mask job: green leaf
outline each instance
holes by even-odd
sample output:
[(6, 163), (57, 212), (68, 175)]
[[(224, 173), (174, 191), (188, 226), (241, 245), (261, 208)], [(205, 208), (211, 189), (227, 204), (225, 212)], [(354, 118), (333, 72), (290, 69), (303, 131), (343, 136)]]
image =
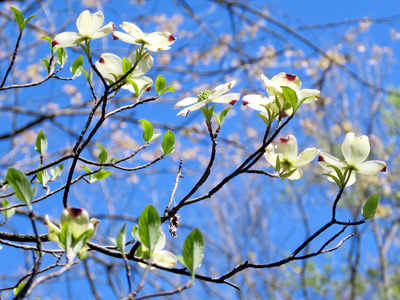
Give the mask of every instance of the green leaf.
[(31, 19), (36, 18), (36, 16), (34, 15), (31, 16), (25, 19), (24, 26), (25, 28), (26, 26)]
[(48, 145), (46, 137), (42, 131), (40, 130), (37, 136), (35, 147), (35, 151), (37, 151), (42, 157), (47, 150), (48, 146)]
[(232, 110), (232, 106), (226, 108), (220, 113), (219, 118), (219, 123), (217, 123), (221, 126), (227, 114), (230, 110), (231, 108)]
[(123, 74), (125, 74), (129, 71), (130, 71), (132, 67), (132, 63), (128, 60), (129, 59), (123, 58), (122, 63), (123, 70)]
[(52, 175), (52, 179), (54, 180), (60, 176), (61, 176), (62, 171), (63, 167), (63, 163), (61, 163), (61, 164), (57, 166), (54, 170), (52, 169), (50, 169), (51, 175)]
[(94, 174), (93, 174), (91, 182), (93, 182), (104, 179), (112, 174), (114, 172), (110, 171), (103, 170), (98, 172)]
[(92, 173), (92, 171), (88, 168), (84, 166), (81, 166), (82, 170), (83, 169), (88, 173)]
[(144, 140), (148, 143), (152, 140), (154, 134), (154, 130), (152, 125), (149, 121), (142, 119), (144, 120), (139, 120), (139, 123), (140, 121), (142, 125), (144, 130), (143, 135)]
[(74, 77), (79, 76), (81, 73), (81, 69), (80, 69), (83, 65), (83, 56), (81, 55), (77, 58), (76, 58), (71, 67), (71, 69), (70, 69)]
[(173, 133), (172, 133), (169, 129), (165, 134), (163, 138), (162, 145), (162, 149), (163, 155), (167, 155), (172, 153), (175, 149), (175, 138)]
[(61, 66), (65, 66), (63, 65), (67, 62), (68, 54), (67, 56), (67, 51), (63, 48), (61, 47), (57, 49), (57, 56), (59, 63), (60, 61)]
[(363, 208), (362, 213), (364, 220), (367, 220), (372, 218), (375, 216), (377, 207), (378, 205), (378, 196), (379, 195), (375, 194), (368, 199)]
[(48, 74), (50, 73), (49, 65), (49, 61), (45, 59), (41, 59), (41, 60), (45, 67)]
[(338, 184), (339, 188), (343, 188), (344, 184), (345, 178), (343, 174), (340, 169), (333, 165), (329, 165), (326, 167), (330, 167), (333, 168), (336, 173), (338, 177), (337, 177), (340, 184)]
[(168, 91), (174, 93), (175, 93), (175, 91), (173, 87), (171, 86), (167, 86), (165, 90), (165, 92)]
[(292, 88), (284, 86), (281, 86), (283, 93), (284, 97), (289, 104), (293, 107), (293, 111), (296, 111), (297, 109), (298, 102), (298, 98), (296, 93)]
[[(47, 182), (49, 181), (50, 177), (48, 174), (47, 170), (46, 169), (36, 173), (38, 181), (40, 181), (38, 182), (44, 186), (46, 186)], [(39, 164), (38, 168), (42, 167), (43, 166)]]
[(272, 124), (271, 123), (270, 119), (266, 117), (266, 116), (259, 113), (254, 113), (261, 118), (264, 123), (268, 126)]
[(183, 247), (183, 253), (182, 251), (183, 257), (184, 265), (189, 269), (192, 275), (193, 279), (196, 271), (200, 266), (204, 256), (204, 240), (201, 232), (197, 227), (186, 237)]
[(280, 156), (278, 155), (276, 159), (276, 164), (274, 168), (275, 171), (278, 172), (280, 171)]
[[(15, 213), (15, 208), (11, 208), (13, 209), (3, 210), (3, 213), (6, 219), (8, 219), (12, 217)], [(3, 208), (5, 208), (9, 206), (9, 202), (4, 198), (3, 199)]]
[(101, 151), (98, 157), (99, 162), (103, 164), (104, 163), (106, 163), (108, 157), (108, 153), (107, 152), (103, 146), (98, 144), (97, 146), (99, 147)]
[(216, 105), (215, 105), (211, 107), (206, 106), (201, 108), (200, 108), (205, 118), (207, 123), (210, 123), (213, 115), (213, 111)]
[(141, 94), (138, 86), (133, 80), (129, 79), (128, 80), (128, 81), (133, 87), (135, 91), (136, 96), (139, 97), (140, 97)]
[(337, 184), (340, 189), (342, 188), (342, 184), (339, 179), (335, 176), (331, 174), (327, 173), (325, 173), (321, 175), (325, 175), (329, 177)]
[(158, 96), (160, 96), (165, 92), (166, 88), (166, 82), (163, 76), (162, 75), (158, 75), (155, 82), (155, 89)]
[(125, 257), (125, 253), (126, 235), (126, 222), (119, 231), (116, 238), (116, 245), (117, 247), (120, 251), (123, 257)]
[(281, 175), (280, 177), (282, 180), (282, 181), (291, 176), (297, 169), (294, 169), (289, 172), (287, 172)]
[(156, 210), (152, 205), (148, 205), (143, 211), (139, 219), (139, 232), (140, 240), (143, 245), (148, 248), (150, 252), (151, 257), (154, 251), (155, 246), (159, 239), (161, 235), (161, 223), (160, 219)]
[(10, 7), (10, 8), (13, 12), (14, 16), (19, 27), (21, 34), (24, 29), (25, 25), (25, 20), (23, 14), (17, 9), (13, 7)]
[(36, 194), (36, 186), (35, 186), (31, 188), (30, 183), (28, 179), (25, 174), (18, 170), (13, 168), (9, 168), (7, 171), (7, 175), (6, 177), (8, 181), (11, 185), (12, 186), (17, 198), (23, 202), (26, 203), (30, 211), (32, 209), (31, 204), (32, 200)]
[(17, 296), (25, 286), (26, 284), (24, 283), (22, 283), (18, 285), (13, 291), (14, 291), (14, 295)]
[(52, 41), (51, 37), (47, 36), (43, 36), (42, 39), (46, 40), (49, 42), (51, 49), (52, 47)]

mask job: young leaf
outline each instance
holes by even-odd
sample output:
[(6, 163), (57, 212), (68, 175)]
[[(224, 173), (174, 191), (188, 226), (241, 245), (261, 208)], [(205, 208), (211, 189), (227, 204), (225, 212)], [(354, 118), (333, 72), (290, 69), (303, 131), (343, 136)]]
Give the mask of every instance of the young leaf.
[(119, 231), (116, 238), (116, 245), (117, 247), (120, 251), (123, 257), (125, 257), (125, 253), (126, 235), (126, 222), (121, 229)]
[(140, 97), (141, 93), (141, 91), (140, 91), (138, 86), (133, 80), (129, 79), (128, 80), (128, 81), (133, 87), (135, 91), (136, 96), (139, 97)]
[(378, 204), (378, 196), (379, 195), (375, 194), (368, 199), (363, 208), (362, 213), (364, 220), (367, 220), (373, 218), (376, 212), (376, 211)]
[(196, 227), (187, 237), (184, 243), (183, 248), (183, 253), (182, 251), (183, 257), (184, 265), (189, 269), (192, 275), (193, 279), (196, 271), (200, 266), (204, 256), (204, 240), (201, 231)]
[(175, 138), (173, 133), (169, 130), (165, 133), (165, 134), (163, 138), (162, 145), (162, 149), (163, 155), (167, 155), (172, 153), (174, 151), (175, 147)]
[(83, 57), (81, 54), (80, 56), (76, 58), (71, 67), (71, 69), (70, 69), (74, 77), (79, 76), (81, 73), (81, 69), (80, 69), (83, 65)]
[(123, 74), (125, 74), (132, 68), (132, 64), (128, 59), (124, 58), (123, 59), (122, 64), (123, 70)]
[(213, 111), (215, 107), (215, 105), (211, 107), (208, 107), (208, 104), (207, 106), (200, 108), (205, 118), (207, 123), (210, 123), (213, 115)]
[(41, 60), (45, 67), (48, 74), (50, 73), (49, 66), (49, 61), (45, 59), (41, 59)]
[(67, 51), (63, 48), (61, 47), (57, 49), (57, 56), (59, 63), (60, 61), (61, 66), (65, 66), (63, 65), (67, 62), (68, 54), (67, 56)]
[(84, 166), (81, 166), (82, 170), (83, 169), (88, 173), (92, 173), (92, 171), (88, 168)]
[(139, 232), (140, 240), (143, 245), (148, 248), (150, 252), (150, 256), (152, 256), (153, 252), (158, 241), (161, 235), (161, 223), (160, 219), (156, 210), (152, 205), (148, 205), (143, 211), (139, 218)]
[(40, 130), (37, 136), (35, 147), (35, 151), (37, 151), (42, 157), (47, 150), (48, 146), (48, 145), (46, 137), (42, 131)]
[[(47, 170), (46, 169), (36, 173), (38, 181), (40, 181), (38, 182), (44, 186), (46, 186), (47, 182), (49, 181), (50, 177), (48, 174)], [(42, 167), (43, 166), (39, 164), (38, 168)]]
[(297, 169), (294, 169), (289, 172), (283, 174), (279, 177), (283, 180), (282, 181), (287, 178), (291, 176), (296, 170)]
[[(3, 213), (5, 217), (7, 220), (13, 216), (15, 212), (15, 208), (11, 208), (13, 209), (3, 210)], [(3, 199), (3, 208), (4, 208), (8, 207), (9, 203), (4, 197)]]
[(16, 288), (14, 288), (13, 292), (14, 290), (14, 295), (17, 296), (25, 286), (26, 284), (24, 283), (19, 284)]
[(284, 86), (281, 86), (285, 100), (293, 107), (293, 111), (295, 111), (297, 110), (298, 98), (296, 92), (292, 89), (288, 87)]
[(50, 169), (51, 175), (52, 175), (52, 179), (54, 180), (60, 176), (63, 168), (63, 163), (61, 163), (61, 164), (57, 166), (54, 170), (52, 169)]
[(261, 118), (264, 123), (268, 126), (271, 125), (271, 122), (269, 118), (264, 115), (259, 113), (254, 113)]
[(13, 168), (9, 168), (7, 171), (7, 175), (6, 178), (13, 188), (14, 191), (17, 198), (28, 205), (29, 210), (31, 210), (31, 202), (33, 198), (36, 194), (36, 186), (35, 186), (31, 188), (30, 183), (28, 179), (25, 174), (18, 170)]
[(280, 171), (280, 156), (278, 155), (276, 159), (276, 164), (274, 168), (275, 171), (278, 172)]
[(139, 120), (139, 123), (140, 121), (142, 125), (144, 130), (143, 135), (144, 140), (148, 143), (152, 140), (154, 134), (154, 130), (152, 125), (149, 121), (145, 120)]
[(89, 181), (93, 182), (104, 179), (112, 174), (114, 172), (110, 171), (103, 170), (101, 171), (100, 171), (92, 175), (92, 180)]
[(14, 16), (19, 27), (21, 33), (24, 29), (25, 25), (25, 20), (22, 13), (17, 9), (13, 7), (10, 7), (10, 8), (13, 12)]
[(104, 147), (101, 145), (97, 145), (100, 149), (101, 151), (98, 157), (99, 162), (102, 163), (106, 163), (108, 156), (108, 154)]
[(221, 126), (228, 112), (229, 112), (232, 107), (233, 106), (231, 106), (226, 108), (220, 113), (219, 118), (219, 125)]
[(158, 96), (160, 96), (165, 92), (166, 88), (166, 82), (163, 76), (162, 75), (158, 75), (155, 82), (155, 89)]

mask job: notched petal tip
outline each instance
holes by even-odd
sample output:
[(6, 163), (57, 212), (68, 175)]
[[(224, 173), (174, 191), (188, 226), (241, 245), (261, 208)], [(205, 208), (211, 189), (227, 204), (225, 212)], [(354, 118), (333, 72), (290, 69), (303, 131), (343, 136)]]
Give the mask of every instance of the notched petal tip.
[(386, 172), (387, 170), (387, 166), (385, 165), (380, 172)]
[(119, 40), (119, 38), (113, 33), (115, 32), (112, 32), (113, 40)]
[(112, 31), (113, 31), (119, 28), (112, 22), (111, 21)]
[(297, 77), (297, 75), (294, 75), (286, 73), (285, 74), (288, 81), (294, 81)]
[(186, 111), (185, 113), (185, 111), (178, 113), (177, 116), (185, 116), (185, 117), (189, 114), (190, 110)]
[(105, 62), (104, 58), (102, 57), (101, 58), (100, 56), (99, 63), (104, 64)]
[(75, 218), (82, 214), (83, 213), (83, 209), (74, 207), (68, 207), (68, 209), (72, 217)]
[(238, 100), (233, 100), (229, 102), (230, 105), (234, 105)]
[(58, 45), (59, 43), (57, 41), (53, 40), (52, 43), (52, 47), (54, 47)]
[(168, 38), (168, 42), (172, 42), (176, 40), (176, 39), (171, 33)]
[(150, 92), (151, 88), (151, 84), (150, 86), (146, 87), (144, 91), (146, 92)]
[(280, 142), (284, 144), (288, 143), (290, 139), (290, 138), (288, 135), (287, 137), (283, 137), (279, 138)]
[(318, 162), (325, 162), (325, 160), (322, 155), (319, 155), (318, 158)]

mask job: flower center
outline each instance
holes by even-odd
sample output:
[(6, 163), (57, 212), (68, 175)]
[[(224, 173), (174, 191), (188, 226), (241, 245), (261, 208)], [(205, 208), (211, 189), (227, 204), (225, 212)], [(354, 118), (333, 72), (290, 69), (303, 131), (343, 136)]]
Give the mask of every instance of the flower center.
[(201, 91), (198, 95), (198, 102), (208, 99), (211, 93), (209, 90), (203, 90), (205, 91)]

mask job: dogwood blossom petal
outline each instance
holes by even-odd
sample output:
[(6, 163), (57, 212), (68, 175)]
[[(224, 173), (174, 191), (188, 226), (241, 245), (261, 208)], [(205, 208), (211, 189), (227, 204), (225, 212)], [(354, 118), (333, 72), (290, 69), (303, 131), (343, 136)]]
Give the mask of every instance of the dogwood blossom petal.
[(132, 23), (128, 22), (124, 22), (120, 26), (127, 34), (117, 31), (113, 33), (114, 39), (119, 39), (125, 42), (138, 45), (143, 45), (147, 50), (155, 52), (170, 49), (169, 45), (173, 44), (176, 39), (171, 33), (167, 32), (156, 32), (148, 34), (143, 33), (138, 26)]
[(162, 251), (155, 251), (153, 255), (154, 262), (158, 265), (165, 267), (172, 267), (176, 265), (177, 261), (177, 259), (175, 255), (170, 252), (165, 250), (160, 250)]
[(57, 35), (54, 37), (52, 44), (53, 47), (69, 47), (81, 44), (86, 40), (101, 38), (115, 30), (115, 25), (111, 22), (102, 28), (100, 28), (104, 20), (104, 14), (100, 11), (96, 13), (92, 14), (87, 10), (79, 15), (76, 22), (76, 25), (79, 32), (64, 32)]
[(191, 105), (198, 102), (198, 98), (193, 97), (190, 97), (186, 98), (182, 100), (175, 104), (174, 109), (177, 108), (185, 107), (186, 106)]
[(331, 170), (333, 169), (327, 166), (332, 165), (339, 168), (339, 169), (344, 170), (347, 166), (347, 164), (341, 161), (337, 158), (332, 155), (325, 152), (321, 152), (319, 155), (318, 162), (320, 165), (322, 167), (327, 170)]
[(86, 210), (81, 208), (72, 207), (68, 207), (63, 210), (60, 220), (60, 226), (62, 227), (65, 222), (68, 222), (68, 226), (73, 237), (75, 238), (79, 237), (82, 233), (88, 230), (89, 220), (89, 216)]
[(278, 141), (276, 145), (275, 153), (280, 153), (286, 158), (292, 161), (296, 159), (297, 158), (298, 150), (297, 142), (296, 138), (292, 135), (290, 135), (285, 138), (282, 137), (278, 139)]
[(210, 101), (211, 100), (208, 99), (198, 102), (195, 104), (180, 111), (177, 115), (178, 116), (187, 116), (188, 113), (192, 111), (196, 110), (208, 104)]
[(275, 147), (271, 144), (267, 146), (265, 150), (266, 150), (264, 156), (268, 162), (269, 163), (274, 167), (276, 166), (276, 162), (277, 156), (275, 153), (274, 148)]
[[(154, 58), (151, 55), (147, 54), (146, 54), (138, 63), (133, 73), (136, 76), (140, 76), (148, 72), (152, 67), (154, 62)], [(128, 59), (132, 64), (133, 65), (136, 61), (137, 54), (136, 51), (133, 51), (128, 57)]]
[(367, 175), (374, 175), (380, 172), (385, 172), (386, 170), (386, 163), (382, 161), (378, 161), (374, 160), (375, 161), (370, 161), (364, 162), (358, 165), (357, 166), (357, 171), (362, 174)]
[(102, 25), (104, 20), (104, 16), (102, 12), (101, 11), (95, 12), (97, 13), (92, 14), (87, 10), (86, 10), (80, 14), (77, 19), (76, 24), (77, 28), (79, 32), (82, 36), (90, 36), (96, 32), (101, 26)]
[(97, 62), (95, 64), (97, 68), (104, 78), (110, 79), (114, 81), (116, 79), (111, 75), (113, 74), (118, 77), (119, 76), (123, 75), (122, 64), (122, 59), (116, 55), (109, 53), (105, 53), (100, 56), (100, 60)]
[(228, 93), (230, 94), (223, 95), (219, 97), (210, 100), (213, 102), (218, 103), (230, 104), (233, 105), (240, 97), (240, 93)]
[(243, 104), (243, 106), (247, 106), (255, 110), (260, 111), (264, 111), (266, 105), (270, 104), (271, 100), (267, 97), (259, 95), (247, 95), (242, 98)]
[(215, 88), (214, 88), (209, 97), (210, 99), (214, 99), (220, 96), (228, 91), (233, 88), (236, 82), (237, 81), (231, 81), (231, 82), (219, 85)]
[(370, 152), (370, 147), (369, 140), (367, 136), (355, 137), (355, 134), (353, 132), (349, 132), (346, 136), (341, 147), (343, 155), (346, 161), (350, 165), (357, 165), (364, 161), (368, 156)]
[(304, 165), (309, 163), (318, 155), (319, 151), (318, 149), (314, 148), (307, 148), (296, 158), (292, 161), (293, 167), (298, 168), (303, 166)]
[(310, 103), (314, 102), (318, 100), (320, 96), (320, 92), (319, 90), (311, 89), (303, 89), (297, 92), (298, 101), (301, 102), (304, 98), (308, 98), (303, 102), (306, 103)]

